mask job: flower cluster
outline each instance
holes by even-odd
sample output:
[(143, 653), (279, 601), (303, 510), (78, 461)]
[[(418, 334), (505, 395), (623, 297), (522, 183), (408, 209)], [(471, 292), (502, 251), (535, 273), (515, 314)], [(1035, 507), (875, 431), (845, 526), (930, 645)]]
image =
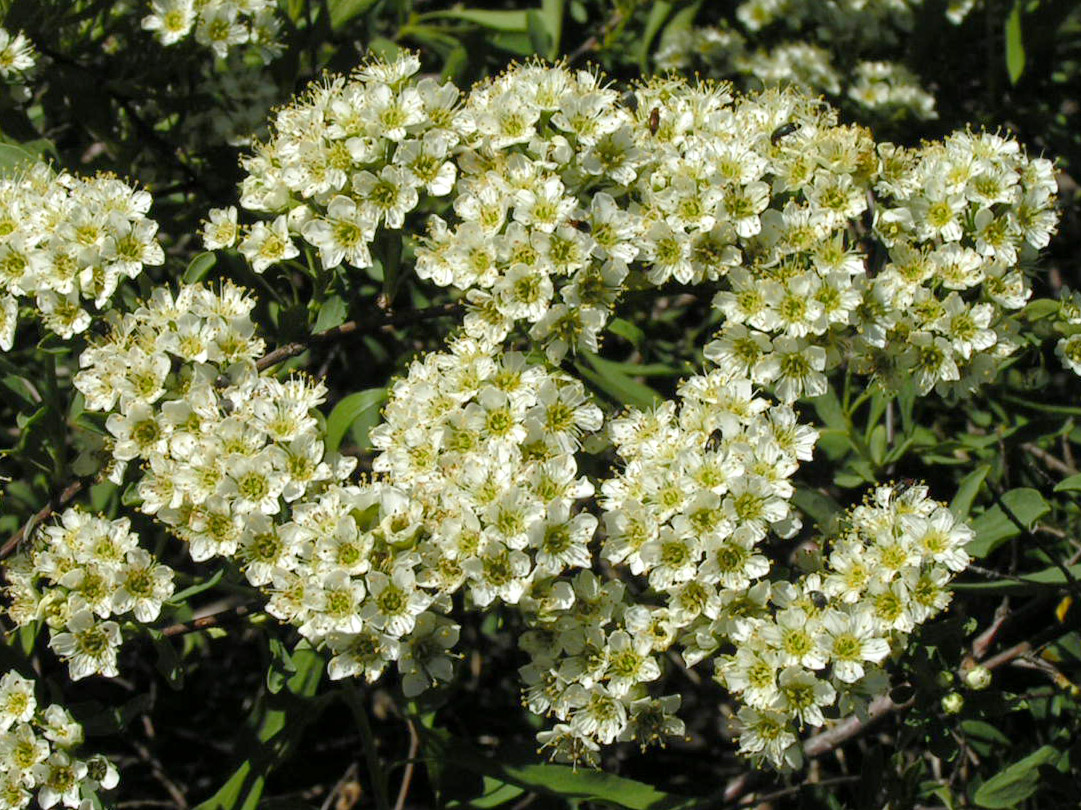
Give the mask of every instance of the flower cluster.
[(157, 223), (145, 216), (151, 204), (151, 196), (106, 173), (83, 179), (65, 172), (56, 173), (44, 163), (36, 163), (12, 176), (0, 177), (0, 350), (9, 351), (13, 344), (20, 304), (30, 306), (46, 328), (66, 340), (88, 329), (93, 316), (87, 302), (99, 310), (105, 307), (122, 279), (137, 277), (146, 265), (162, 265), (165, 253), (155, 238)]
[(899, 63), (883, 61), (868, 62), (857, 63), (853, 72), (853, 78), (848, 90), (848, 97), (866, 110), (887, 118), (908, 114), (922, 121), (937, 118), (934, 97), (920, 86), (918, 78), (908, 69)]
[(1061, 295), (1058, 316), (1054, 322), (1054, 326), (1057, 332), (1063, 335), (1056, 343), (1056, 354), (1064, 366), (1076, 374), (1081, 375), (1081, 292), (1063, 288)]
[(140, 546), (127, 518), (110, 521), (73, 508), (63, 512), (58, 523), (38, 528), (28, 548), (12, 559), (6, 567), (8, 616), (19, 626), (42, 619), (50, 630), (50, 647), (67, 663), (73, 681), (96, 673), (117, 676), (117, 653), (122, 642), (121, 627), (115, 619), (131, 614), (137, 622), (146, 623), (158, 618), (162, 605), (173, 593), (173, 572)]
[(13, 35), (4, 28), (0, 28), (0, 78), (6, 83), (19, 85), (23, 82), (28, 72), (32, 70), (37, 61), (37, 55), (32, 44), (22, 32)]
[(784, 85), (797, 87), (813, 94), (824, 93), (834, 97), (843, 97), (855, 104), (860, 117), (875, 120), (909, 117), (920, 120), (937, 118), (934, 97), (920, 86), (918, 77), (900, 63), (885, 61), (857, 61), (847, 73), (838, 68), (828, 40), (820, 44), (799, 40), (752, 48), (747, 37), (728, 27), (707, 26), (678, 29), (665, 38), (655, 57), (658, 67), (683, 72), (694, 69), (712, 77), (736, 80), (749, 89)]
[(588, 544), (597, 523), (591, 515), (573, 514), (575, 502), (592, 494), (592, 486), (578, 475), (574, 457), (582, 435), (600, 428), (601, 411), (587, 400), (582, 383), (508, 353), (493, 358), (495, 348), (463, 337), (447, 353), (428, 356), (391, 390), (384, 424), (373, 432), (373, 443), (383, 450), (373, 464), (388, 480), (358, 486), (344, 485), (356, 462), (326, 455), (312, 410), (323, 400), (323, 388), (300, 377), (283, 383), (256, 373), (252, 359), (261, 349), (248, 316), (253, 302), (231, 287), (217, 295), (202, 287), (184, 287), (175, 298), (162, 289), (137, 312), (116, 318), (111, 336), (84, 352), (75, 382), (90, 410), (107, 411), (113, 480), (135, 459), (147, 466), (137, 486), (142, 511), (155, 516), (186, 542), (195, 561), (223, 555), (239, 560), (250, 583), (269, 592), (268, 613), (298, 625), (303, 636), (332, 650), (331, 675), (377, 677), (390, 661), (397, 661), (408, 693), (450, 677), (449, 647), (457, 641), (457, 627), (446, 619), (451, 594), (464, 589), (472, 606), (518, 602), (537, 579), (557, 577), (568, 568), (589, 566)]
[(318, 248), (325, 266), (372, 264), (370, 247), (382, 227), (401, 228), (408, 213), (450, 197), (415, 251), (417, 276), (467, 293), (466, 334), (494, 343), (521, 327), (557, 362), (571, 349), (593, 350), (612, 309), (626, 287), (712, 281), (722, 288), (715, 302), (727, 320), (715, 355), (790, 400), (823, 392), (826, 370), (846, 361), (888, 380), (911, 372), (921, 393), (969, 391), (1013, 346), (1009, 313), (1025, 302), (1028, 284), (1016, 265), (1046, 244), (1055, 224), (1051, 163), (1025, 156), (1016, 142), (995, 135), (962, 133), (914, 151), (875, 142), (864, 128), (837, 125), (833, 112), (794, 90), (734, 98), (722, 86), (656, 78), (624, 100), (592, 74), (530, 63), (475, 86), (459, 107), (457, 90), (429, 79), (414, 82), (415, 56), (392, 63), (372, 62), (349, 80), (332, 79), (277, 115), (275, 136), (247, 160), (242, 205), (275, 215), (274, 220), (238, 228), (234, 210), (212, 212), (205, 236), (208, 248), (239, 246), (257, 272), (299, 254), (295, 235)]
[(117, 769), (100, 754), (81, 761), (73, 752), (83, 741), (83, 730), (67, 710), (57, 704), (39, 708), (32, 681), (10, 669), (0, 680), (0, 810), (22, 810), (34, 800), (44, 810), (60, 805), (73, 810), (89, 810), (98, 804), (93, 795), (100, 789), (111, 790), (118, 782)]
[[(746, 370), (757, 385), (772, 384), (782, 400), (824, 393), (827, 370), (844, 361), (894, 387), (910, 376), (919, 392), (965, 393), (992, 376), (999, 360), (1016, 350), (1014, 314), (1030, 296), (1029, 282), (1017, 265), (1047, 244), (1055, 225), (1053, 168), (1048, 160), (1026, 158), (1017, 142), (991, 134), (958, 133), (914, 152), (887, 144), (875, 146), (863, 130), (839, 128), (825, 132), (803, 124), (775, 141), (770, 174), (762, 178), (785, 190), (783, 205), (765, 211), (754, 222), (756, 237), (746, 263), (728, 274), (729, 289), (716, 294), (715, 304), (726, 316), (718, 340), (706, 347), (707, 356), (723, 366)], [(873, 243), (853, 239), (849, 230), (860, 217), (859, 231)]]
[(719, 656), (716, 665), (716, 679), (746, 704), (737, 714), (742, 725), (741, 752), (779, 764), (798, 766), (802, 757), (796, 730), (823, 725), (827, 716), (852, 713), (885, 688), (887, 680), (879, 665), (894, 651), (903, 649), (908, 633), (944, 609), (950, 600), (949, 580), (970, 561), (964, 546), (973, 538), (973, 530), (956, 519), (946, 506), (929, 498), (925, 485), (903, 487), (884, 485), (845, 516), (842, 529), (822, 551), (821, 565), (795, 582), (756, 586), (749, 591), (737, 618), (729, 617), (723, 632), (736, 651)]
[(257, 48), (264, 62), (269, 62), (280, 53), (279, 33), (280, 23), (276, 15), (277, 5), (273, 0), (152, 0), (150, 13), (142, 19), (142, 28), (152, 32), (163, 45), (173, 45), (185, 39), (194, 31), (195, 41), (201, 45), (211, 48), (218, 57), (225, 58), (233, 47), (249, 44)]
[[(369, 246), (382, 229), (402, 230), (406, 217), (418, 204), (420, 194), (443, 197), (453, 189), (457, 169), (448, 154), (458, 142), (463, 125), (454, 112), (460, 92), (452, 85), (427, 78), (415, 83), (408, 78), (419, 69), (419, 60), (412, 55), (391, 64), (374, 61), (356, 71), (351, 80), (338, 77), (312, 87), (305, 96), (278, 112), (272, 122), (272, 137), (242, 162), (248, 173), (241, 187), (241, 205), (248, 210), (276, 216), (270, 223), (259, 222), (240, 231), (240, 249), (257, 272), (300, 253), (293, 240), (296, 235), (317, 249), (325, 268), (346, 264), (360, 269), (373, 265)], [(232, 246), (215, 241), (207, 241), (208, 249)]]

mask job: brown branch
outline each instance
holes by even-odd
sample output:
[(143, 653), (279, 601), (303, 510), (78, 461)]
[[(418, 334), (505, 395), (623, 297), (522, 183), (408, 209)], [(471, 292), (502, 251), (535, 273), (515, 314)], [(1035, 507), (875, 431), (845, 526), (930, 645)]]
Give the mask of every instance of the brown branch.
[(274, 350), (256, 361), (257, 370), (263, 371), (281, 362), (301, 354), (310, 348), (312, 344), (332, 341), (351, 334), (375, 331), (386, 327), (406, 325), (443, 317), (458, 315), (464, 310), (463, 305), (456, 303), (451, 303), (410, 311), (385, 313), (377, 312), (363, 322), (349, 321), (331, 329), (313, 334), (305, 341), (286, 344)]
[(419, 748), (419, 738), (415, 727), (411, 719), (407, 717), (406, 722), (410, 737), (409, 749), (401, 783), (393, 810), (404, 810), (414, 772), (415, 762)]
[(912, 706), (913, 699), (897, 704), (887, 694), (874, 699), (868, 707), (866, 721), (855, 715), (849, 717), (830, 728), (805, 740), (803, 745), (804, 755), (808, 758), (814, 758), (831, 751), (861, 733), (882, 718), (893, 712)]
[(1080, 471), (1074, 466), (1061, 460), (1046, 450), (1031, 442), (1027, 442), (1020, 445), (1020, 447), (1031, 455), (1043, 461), (1048, 467), (1068, 476), (1077, 475)]
[(27, 521), (0, 549), (0, 560), (5, 559), (16, 550), (21, 543), (32, 533), (33, 529), (53, 515), (55, 511), (66, 505), (84, 488), (83, 480), (77, 480), (70, 483), (55, 497)]
[(170, 637), (184, 635), (213, 627), (221, 626), (225, 621), (250, 615), (250, 605), (242, 605), (234, 607), (230, 607), (195, 619), (188, 623), (179, 623), (168, 626), (159, 631), (164, 637)]
[(598, 33), (592, 35), (579, 45), (567, 58), (567, 65), (573, 65), (588, 53), (598, 50), (601, 45), (602, 39), (606, 39), (610, 34), (623, 20), (623, 11), (617, 10), (604, 24)]

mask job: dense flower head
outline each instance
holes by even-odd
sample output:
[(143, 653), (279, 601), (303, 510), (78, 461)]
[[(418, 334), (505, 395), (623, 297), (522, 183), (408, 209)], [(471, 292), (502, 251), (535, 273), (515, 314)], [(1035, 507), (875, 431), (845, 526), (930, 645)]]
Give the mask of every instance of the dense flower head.
[(20, 306), (29, 307), (48, 330), (65, 339), (87, 331), (95, 312), (105, 309), (121, 280), (138, 277), (144, 267), (163, 264), (165, 254), (156, 239), (157, 223), (146, 216), (152, 196), (107, 173), (84, 179), (65, 172), (56, 173), (45, 163), (36, 163), (10, 176), (0, 176), (0, 351), (9, 351), (13, 344)]
[(98, 800), (89, 798), (98, 791), (114, 789), (119, 780), (116, 767), (101, 755), (94, 755), (84, 760), (75, 756), (76, 749), (83, 743), (83, 729), (67, 710), (58, 704), (40, 706), (36, 698), (34, 681), (10, 669), (0, 679), (0, 810), (22, 810), (34, 800), (44, 810), (54, 807), (83, 808)]
[[(435, 210), (415, 251), (417, 277), (465, 292), (465, 332), (474, 339), (495, 343), (515, 334), (531, 337), (557, 363), (570, 351), (597, 349), (601, 332), (626, 288), (711, 282), (720, 288), (714, 304), (725, 318), (720, 335), (707, 351), (722, 366), (747, 368), (751, 379), (788, 401), (823, 393), (829, 371), (846, 363), (892, 387), (910, 375), (920, 393), (965, 394), (986, 378), (1016, 347), (1014, 313), (1027, 301), (1029, 284), (1019, 266), (1046, 244), (1056, 224), (1051, 163), (1027, 156), (1015, 141), (995, 134), (964, 132), (914, 150), (874, 142), (868, 129), (838, 125), (834, 111), (793, 89), (734, 97), (726, 85), (657, 77), (622, 97), (594, 73), (532, 63), (515, 66), (460, 95), (454, 86), (416, 77), (417, 57), (408, 54), (393, 62), (374, 61), (349, 78), (329, 78), (276, 116), (273, 136), (245, 161), (242, 207), (270, 218), (238, 226), (234, 211), (213, 211), (203, 237), (210, 248), (237, 246), (257, 272), (299, 255), (298, 239), (317, 249), (325, 267), (369, 267), (373, 242), (386, 230), (401, 231), (424, 210)], [(904, 81), (904, 73), (870, 65), (863, 71), (868, 82)]]
[[(964, 132), (914, 150), (876, 143), (867, 128), (839, 125), (832, 110), (792, 89), (735, 97), (726, 85), (657, 78), (622, 96), (595, 73), (533, 63), (515, 66), (462, 94), (452, 85), (417, 76), (420, 61), (409, 53), (394, 61), (371, 60), (348, 78), (328, 78), (276, 114), (269, 139), (247, 159), (240, 206), (211, 211), (202, 231), (208, 249), (238, 249), (256, 272), (316, 251), (325, 268), (369, 268), (381, 249), (427, 218), (427, 235), (410, 249), (418, 277), (460, 291), (468, 304), (463, 325), (442, 350), (420, 356), (388, 388), (382, 423), (371, 431), (372, 475), (354, 479), (355, 460), (325, 451), (324, 385), (303, 374), (280, 379), (256, 362), (263, 351), (249, 294), (231, 284), (160, 289), (130, 313), (109, 315), (107, 334), (90, 342), (73, 382), (89, 410), (104, 414), (103, 471), (114, 482), (132, 481), (135, 505), (183, 541), (193, 561), (230, 559), (266, 598), (265, 610), (328, 655), (330, 677), (377, 679), (394, 663), (409, 698), (453, 677), (459, 610), (513, 609), (521, 615), (523, 703), (553, 722), (538, 738), (557, 757), (588, 762), (615, 740), (655, 743), (680, 732), (679, 695), (661, 693), (664, 669), (672, 656), (692, 667), (705, 661), (739, 706), (741, 751), (780, 768), (799, 764), (799, 733), (859, 709), (888, 685), (883, 664), (915, 628), (947, 606), (949, 578), (966, 566), (970, 531), (920, 486), (882, 486), (849, 513), (796, 580), (784, 577), (778, 545), (803, 531), (792, 479), (818, 439), (794, 403), (827, 391), (827, 374), (846, 363), (890, 386), (963, 393), (983, 380), (1017, 345), (1012, 317), (1030, 294), (1021, 265), (1045, 245), (1055, 224), (1051, 167), (1000, 135)], [(675, 399), (606, 420), (584, 385), (558, 366), (570, 350), (592, 349), (625, 288), (712, 284), (721, 331), (703, 348), (709, 367), (679, 385)], [(98, 632), (110, 648), (117, 602), (88, 587), (83, 569), (52, 549), (15, 566), (26, 587), (12, 608), (66, 622), (53, 647), (82, 673), (79, 635)], [(1071, 340), (1072, 297), (1060, 304), (1063, 340)], [(126, 608), (153, 619), (156, 610), (129, 598)], [(88, 671), (109, 671), (116, 656), (99, 659)], [(55, 607), (81, 588), (74, 609)]]
[(39, 528), (26, 548), (7, 565), (5, 595), (8, 615), (19, 627), (41, 619), (49, 628), (51, 649), (67, 663), (73, 681), (94, 674), (117, 676), (117, 653), (122, 642), (121, 628), (115, 619), (131, 614), (136, 622), (147, 623), (157, 619), (163, 604), (173, 593), (173, 572), (138, 545), (138, 536), (132, 531), (127, 517), (110, 521), (70, 507), (54, 523)]
[(276, 16), (277, 4), (274, 0), (151, 0), (149, 14), (142, 19), (142, 28), (153, 33), (161, 44), (168, 46), (181, 42), (193, 34), (197, 43), (212, 50), (217, 57), (224, 58), (237, 46), (254, 45), (264, 62), (269, 62), (281, 52), (279, 37), (280, 22)]
[(949, 580), (969, 563), (965, 545), (974, 537), (971, 529), (955, 518), (945, 506), (929, 498), (925, 485), (883, 485), (844, 516), (841, 529), (822, 543), (818, 564), (796, 581), (758, 585), (753, 610), (744, 608), (725, 630), (736, 651), (720, 655), (715, 662), (716, 679), (745, 704), (739, 712), (741, 752), (780, 766), (798, 766), (803, 759), (796, 732), (806, 727), (821, 727), (829, 718), (856, 712), (889, 683), (881, 667), (891, 652), (903, 649), (909, 632), (943, 610), (950, 601)]

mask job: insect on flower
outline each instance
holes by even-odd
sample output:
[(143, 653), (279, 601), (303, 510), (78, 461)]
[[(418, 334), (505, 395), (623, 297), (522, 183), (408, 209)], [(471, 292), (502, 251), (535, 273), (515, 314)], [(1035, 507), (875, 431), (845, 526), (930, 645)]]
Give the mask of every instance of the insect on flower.
[(658, 131), (660, 122), (660, 112), (659, 107), (655, 107), (650, 111), (649, 122), (649, 127), (651, 135), (656, 135)]
[(782, 138), (793, 133), (800, 127), (797, 123), (789, 122), (780, 126), (774, 130), (770, 137), (770, 141), (772, 145), (777, 145)]

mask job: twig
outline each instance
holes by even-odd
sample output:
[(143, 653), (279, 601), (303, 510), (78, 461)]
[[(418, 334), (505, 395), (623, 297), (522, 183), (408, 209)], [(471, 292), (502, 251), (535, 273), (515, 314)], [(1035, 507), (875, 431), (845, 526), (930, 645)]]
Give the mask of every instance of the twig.
[(1004, 624), (1008, 621), (1011, 615), (1009, 608), (1009, 598), (1005, 597), (996, 610), (991, 625), (977, 636), (972, 643), (971, 656), (974, 661), (978, 661), (985, 655)]
[(827, 730), (808, 738), (803, 745), (804, 755), (809, 758), (817, 757), (834, 749), (850, 739), (860, 734), (877, 721), (895, 711), (912, 706), (913, 699), (897, 704), (887, 695), (882, 695), (872, 701), (867, 710), (867, 720), (854, 715), (849, 717)]
[(1081, 597), (1081, 585), (1075, 577), (1069, 567), (1064, 564), (1061, 560), (1048, 549), (1042, 538), (1028, 528), (1006, 504), (1000, 494), (992, 488), (992, 496), (995, 502), (1007, 517), (1022, 533), (1033, 541), (1048, 558), (1063, 574), (1067, 583), (1077, 596)]
[(579, 45), (567, 58), (567, 64), (572, 65), (588, 53), (597, 50), (602, 39), (607, 38), (611, 31), (617, 27), (622, 21), (623, 17), (623, 12), (617, 9), (602, 27), (599, 33), (592, 35)]
[(327, 795), (319, 810), (329, 810), (331, 805), (347, 783), (355, 780), (359, 769), (356, 762), (352, 762), (332, 789)]
[(133, 739), (132, 744), (140, 759), (148, 765), (154, 778), (159, 782), (172, 799), (176, 807), (185, 810), (189, 805), (182, 790), (167, 776), (161, 763), (144, 744)]
[(1033, 645), (1028, 641), (1024, 641), (994, 656), (985, 660), (982, 664), (985, 669), (992, 670), (1001, 666), (1029, 653), (1033, 650)]
[(1031, 442), (1027, 442), (1020, 445), (1020, 447), (1031, 455), (1043, 461), (1048, 467), (1068, 476), (1076, 475), (1081, 471), (1072, 465), (1065, 462), (1042, 448)]
[(42, 522), (50, 517), (54, 512), (68, 503), (82, 490), (84, 485), (82, 480), (77, 480), (68, 484), (60, 493), (33, 516), (0, 548), (0, 560), (7, 558), (31, 534), (32, 530)]
[(773, 791), (769, 793), (756, 794), (750, 794), (742, 800), (743, 805), (753, 802), (760, 804), (769, 802), (787, 796), (799, 793), (810, 787), (827, 787), (855, 782), (861, 780), (863, 775), (846, 775), (813, 782), (805, 782)]
[(419, 738), (412, 720), (406, 716), (406, 722), (410, 737), (410, 741), (407, 759), (394, 808), (394, 810), (404, 810), (405, 804), (414, 772), (415, 762), (419, 747)]
[(286, 344), (270, 352), (256, 362), (257, 370), (263, 371), (281, 362), (301, 354), (310, 348), (313, 343), (321, 343), (338, 339), (351, 334), (373, 331), (390, 326), (405, 325), (438, 318), (457, 315), (463, 311), (462, 304), (451, 303), (411, 311), (392, 313), (375, 313), (363, 323), (356, 321), (349, 321), (337, 327), (313, 334), (306, 341)]
[(241, 605), (224, 609), (220, 611), (197, 618), (188, 623), (179, 623), (168, 626), (160, 630), (161, 634), (166, 637), (180, 636), (212, 627), (220, 626), (225, 619), (241, 618), (248, 615), (250, 611), (250, 605)]

